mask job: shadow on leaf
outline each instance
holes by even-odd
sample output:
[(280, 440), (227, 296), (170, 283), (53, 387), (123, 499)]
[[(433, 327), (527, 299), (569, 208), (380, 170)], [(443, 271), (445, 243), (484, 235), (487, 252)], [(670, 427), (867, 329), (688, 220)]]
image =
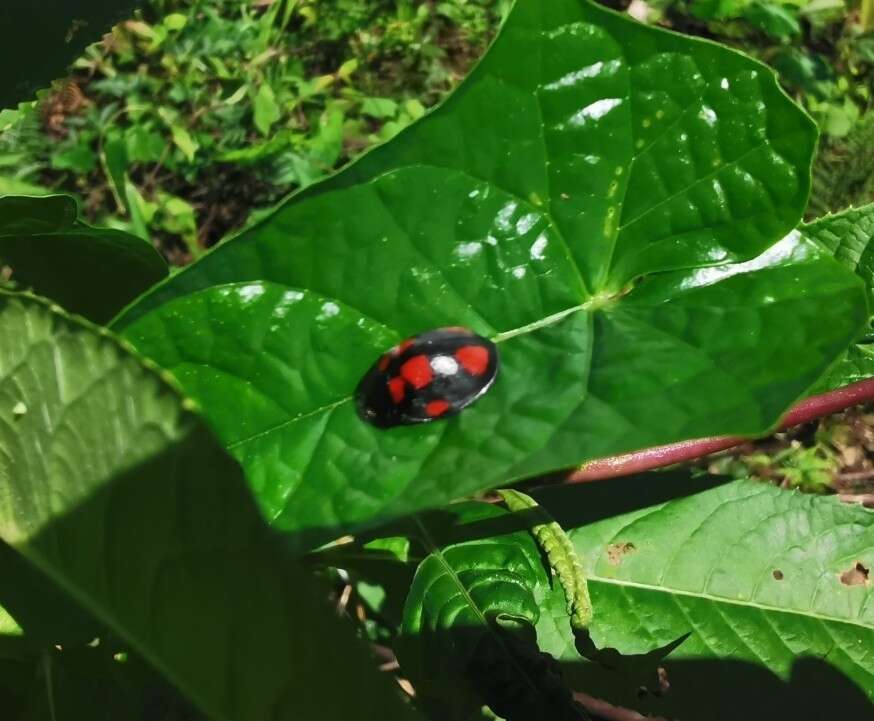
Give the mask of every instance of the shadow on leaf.
[(791, 719), (795, 721), (832, 721), (839, 718), (861, 721), (874, 718), (874, 705), (862, 689), (823, 659), (802, 656), (795, 662), (789, 680), (784, 680), (761, 666), (734, 660), (702, 661), (667, 658), (661, 666), (660, 687), (641, 687), (636, 679), (626, 677), (591, 663), (561, 663), (565, 679), (573, 688), (619, 706), (635, 709), (641, 713), (671, 719), (719, 721), (734, 721), (740, 717), (748, 721), (772, 721), (776, 719)]

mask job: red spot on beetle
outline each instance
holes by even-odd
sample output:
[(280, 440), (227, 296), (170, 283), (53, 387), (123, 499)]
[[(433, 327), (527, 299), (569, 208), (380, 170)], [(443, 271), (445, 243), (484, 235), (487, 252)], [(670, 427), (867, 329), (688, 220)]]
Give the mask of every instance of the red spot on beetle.
[(399, 377), (394, 377), (389, 380), (387, 385), (393, 401), (395, 404), (399, 404), (404, 399), (405, 393), (405, 382), (403, 378)]
[(428, 357), (424, 355), (416, 355), (404, 362), (400, 369), (401, 376), (405, 379), (416, 389), (420, 389), (425, 387), (431, 383), (433, 375)]
[(456, 351), (455, 356), (459, 362), (469, 374), (476, 376), (483, 374), (487, 370), (489, 362), (489, 351), (484, 347), (471, 345), (462, 347)]
[(401, 341), (376, 358), (374, 363), (361, 379), (355, 391), (356, 407), (362, 420), (378, 428), (384, 428), (443, 420), (461, 411), (482, 396), (491, 386), (497, 375), (499, 363), (497, 346), (488, 339), (477, 335), (469, 329), (455, 326), (431, 330)]
[(444, 400), (435, 400), (428, 402), (425, 406), (425, 412), (430, 417), (438, 417), (444, 414), (448, 409), (449, 411), (450, 404)]

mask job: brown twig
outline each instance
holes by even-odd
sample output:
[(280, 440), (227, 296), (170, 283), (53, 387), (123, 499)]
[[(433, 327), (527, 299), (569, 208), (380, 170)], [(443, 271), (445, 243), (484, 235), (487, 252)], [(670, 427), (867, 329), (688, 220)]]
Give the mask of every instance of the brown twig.
[(337, 603), (337, 612), (342, 615), (345, 612), (350, 599), (353, 588), (352, 588), (351, 584), (346, 584), (341, 593)]
[(158, 161), (143, 182), (142, 187), (152, 190), (156, 185), (157, 177), (159, 172), (164, 166), (172, 146), (173, 145), (169, 141), (165, 143)]
[[(566, 483), (575, 483), (606, 479), (633, 474), (699, 458), (706, 455), (740, 445), (750, 439), (733, 436), (690, 440), (636, 451), (625, 454), (595, 460), (585, 464), (566, 478)], [(805, 423), (818, 418), (832, 414), (850, 407), (874, 400), (874, 379), (867, 379), (830, 392), (808, 398), (798, 403), (784, 416), (780, 426), (780, 430)]]
[(874, 493), (864, 493), (862, 494), (839, 494), (839, 499), (844, 502), (849, 503), (857, 503), (867, 508), (874, 508)]
[(846, 484), (855, 483), (860, 481), (871, 480), (874, 476), (874, 469), (868, 469), (870, 470), (844, 472), (839, 474), (837, 478), (838, 482)]
[(588, 712), (608, 721), (667, 721), (661, 717), (646, 717), (633, 710), (615, 706), (605, 701), (593, 697), (581, 692), (577, 691), (573, 693), (574, 699), (584, 707)]

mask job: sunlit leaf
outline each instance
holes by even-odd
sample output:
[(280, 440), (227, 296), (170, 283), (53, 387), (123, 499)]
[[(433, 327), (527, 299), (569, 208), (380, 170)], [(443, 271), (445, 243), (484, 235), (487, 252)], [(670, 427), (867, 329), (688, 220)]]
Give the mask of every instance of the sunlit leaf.
[[(766, 67), (725, 48), (649, 28), (586, 2), (519, 0), (490, 51), (459, 90), (438, 109), (326, 182), (313, 186), (141, 299), (114, 323), (137, 348), (173, 373), (202, 407), (221, 440), (241, 462), (265, 513), (279, 530), (311, 532), (310, 542), (486, 488), (607, 455), (698, 436), (766, 433), (847, 346), (866, 319), (861, 283), (819, 248), (793, 233), (806, 202), (815, 130), (808, 117), (790, 102)], [(361, 376), (383, 351), (406, 336), (437, 327), (464, 325), (497, 342), (502, 366), (496, 383), (482, 399), (450, 421), (381, 431), (358, 418), (351, 397)]]
[(366, 650), (355, 642), (353, 630), (325, 604), (323, 588), (293, 559), (262, 521), (236, 463), (228, 457), (180, 395), (153, 366), (148, 365), (104, 331), (70, 317), (31, 296), (2, 293), (0, 303), (0, 537), (99, 620), (127, 641), (210, 717), (219, 721), (274, 721), (286, 719), (408, 719), (411, 715), (389, 677), (379, 674)]

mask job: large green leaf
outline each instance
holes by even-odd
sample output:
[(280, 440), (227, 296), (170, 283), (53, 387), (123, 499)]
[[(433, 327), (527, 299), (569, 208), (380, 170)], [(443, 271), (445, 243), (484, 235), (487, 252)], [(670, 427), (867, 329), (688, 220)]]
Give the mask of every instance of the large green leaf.
[[(481, 539), (443, 544), (421, 519), (416, 521), (414, 533), (423, 543), (429, 555), (419, 564), (406, 600), (397, 652), (403, 672), (414, 680), (418, 693), (430, 707), (434, 719), (465, 719), (484, 702), (508, 721), (525, 721), (587, 719), (586, 713), (571, 699), (570, 690), (563, 685), (559, 673), (537, 649), (534, 627), (539, 617), (539, 602), (550, 588), (537, 544), (524, 528)], [(457, 534), (466, 523), (509, 520), (507, 510), (475, 502), (452, 509)]]
[(5, 661), (0, 657), (0, 697), (5, 719), (12, 721), (63, 721), (67, 720), (108, 721), (171, 721), (208, 721), (196, 708), (125, 646), (114, 643), (104, 636), (89, 644), (54, 646), (44, 649), (36, 658)]
[[(641, 25), (580, 0), (519, 0), (489, 53), (458, 92), (433, 113), (337, 176), (305, 192), (136, 302), (114, 324), (136, 347), (173, 373), (200, 404), (223, 442), (241, 462), (266, 514), (280, 530), (312, 529), (311, 543), (332, 533), (588, 459), (700, 435), (765, 433), (848, 344), (866, 317), (860, 282), (797, 233), (767, 249), (796, 225), (806, 201), (815, 131), (811, 121), (780, 92), (771, 71), (736, 52)], [(502, 370), (486, 397), (451, 421), (379, 431), (358, 419), (350, 396), (363, 373), (386, 348), (404, 336), (439, 326), (466, 325), (498, 342)]]
[(858, 208), (850, 208), (839, 213), (824, 216), (802, 226), (801, 233), (819, 243), (827, 249), (843, 264), (855, 272), (864, 280), (870, 298), (874, 298), (874, 203)]
[[(857, 274), (864, 282), (868, 292), (869, 311), (874, 310), (874, 203), (858, 208), (852, 208), (836, 214), (824, 216), (802, 227), (801, 232), (830, 251), (837, 260)], [(832, 368), (822, 384), (823, 389), (835, 388), (874, 376), (874, 331), (870, 321), (864, 333), (841, 360)]]
[(126, 640), (216, 721), (254, 721), (282, 719), (409, 718), (411, 713), (394, 693), (392, 679), (378, 673), (352, 634), (325, 604), (319, 588), (263, 523), (238, 468), (162, 376), (120, 345), (110, 334), (72, 319), (32, 296), (0, 294), (0, 536), (92, 613)]
[(136, 0), (42, 0), (34, 2), (11, 0), (0, 5), (0, 65), (4, 70), (0, 83), (0, 108), (11, 107), (28, 97), (36, 89), (65, 74), (66, 66), (72, 62), (89, 43), (97, 41), (109, 29), (110, 25), (123, 19), (140, 3)]
[(167, 276), (167, 265), (159, 253), (147, 241), (120, 231), (92, 227), (79, 220), (76, 201), (68, 196), (55, 195), (46, 197), (0, 196), (0, 264), (11, 266), (16, 283), (55, 300), (67, 310), (80, 314), (95, 322), (106, 322), (135, 297)]
[[(825, 694), (816, 707), (845, 708), (848, 717), (863, 718), (851, 711), (861, 692), (874, 701), (874, 592), (863, 571), (874, 567), (874, 513), (861, 507), (842, 504), (838, 499), (785, 491), (761, 482), (738, 481), (676, 500), (643, 507), (568, 531), (586, 567), (594, 609), (591, 636), (600, 647), (614, 647), (625, 653), (641, 653), (693, 632), (664, 662), (673, 690), (653, 708), (660, 715), (684, 718), (737, 718), (737, 708), (722, 708), (722, 700), (742, 692), (731, 685), (739, 678), (769, 677), (789, 682), (807, 662), (817, 664), (823, 679), (838, 679)], [(563, 489), (545, 493), (538, 499), (567, 525), (598, 514), (597, 504), (605, 497), (603, 489)], [(545, 649), (572, 662), (577, 658), (567, 633), (540, 637)], [(609, 690), (590, 666), (579, 678), (583, 689), (595, 695), (615, 693), (614, 683)], [(782, 697), (771, 683), (761, 709), (744, 711), (746, 718), (774, 718), (774, 702)], [(670, 474), (650, 474), (625, 489), (626, 503), (633, 502), (635, 488), (672, 483)], [(826, 719), (806, 709), (790, 704), (777, 717)], [(625, 695), (634, 700), (638, 685), (629, 682)], [(706, 662), (723, 661), (720, 674)], [(559, 611), (559, 626), (566, 626), (566, 616)]]

